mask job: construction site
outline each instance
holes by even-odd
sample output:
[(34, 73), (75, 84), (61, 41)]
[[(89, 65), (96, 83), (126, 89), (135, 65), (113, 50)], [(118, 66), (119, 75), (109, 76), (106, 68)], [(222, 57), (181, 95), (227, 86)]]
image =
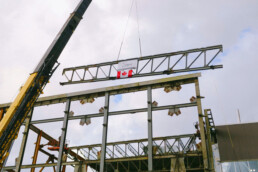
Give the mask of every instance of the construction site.
[[(237, 86), (239, 96), (233, 97), (236, 88), (231, 86), (238, 78), (230, 80), (228, 70), (224, 65), (224, 61), (227, 65), (232, 62), (224, 60), (232, 50), (224, 47), (220, 44), (183, 49), (172, 51), (152, 50), (159, 53), (145, 52), (143, 56), (143, 45), (140, 26), (144, 27), (140, 19), (145, 17), (140, 12), (145, 3), (135, 0), (129, 1), (129, 11), (122, 36), (122, 40), (118, 47), (118, 56), (111, 58), (103, 58), (99, 60), (87, 59), (91, 54), (75, 54), (75, 56), (85, 56), (79, 60), (74, 57), (65, 58), (67, 66), (62, 66), (62, 53), (73, 56), (71, 49), (76, 49), (77, 41), (82, 42), (75, 33), (82, 23), (87, 21), (89, 17), (95, 15), (94, 10), (98, 11), (99, 4), (90, 0), (81, 0), (77, 2), (70, 2), (75, 8), (56, 35), (33, 71), (19, 89), (13, 100), (1, 99), (0, 108), (0, 172), (36, 171), (73, 172), (145, 172), (149, 171), (176, 172), (241, 172), (258, 171), (257, 131), (258, 125), (256, 117), (246, 119), (243, 113), (244, 106), (237, 105), (237, 101), (244, 105), (243, 98), (247, 103), (249, 107), (256, 107), (243, 95), (256, 96), (253, 92), (249, 94), (243, 89), (243, 85)], [(135, 46), (139, 55), (122, 58), (126, 39), (126, 34), (130, 19), (135, 20), (137, 37)], [(227, 115), (229, 107), (235, 108), (235, 114)], [(248, 34), (251, 30), (244, 30), (240, 40), (244, 40), (243, 34)], [(67, 44), (71, 37), (77, 37), (78, 41), (71, 39), (72, 45)], [(217, 87), (221, 85), (231, 85), (227, 87)], [(245, 110), (249, 113), (253, 115), (253, 111)], [(236, 55), (239, 50), (235, 47)], [(110, 7), (110, 11), (115, 10)], [(228, 120), (233, 118), (238, 120)]]

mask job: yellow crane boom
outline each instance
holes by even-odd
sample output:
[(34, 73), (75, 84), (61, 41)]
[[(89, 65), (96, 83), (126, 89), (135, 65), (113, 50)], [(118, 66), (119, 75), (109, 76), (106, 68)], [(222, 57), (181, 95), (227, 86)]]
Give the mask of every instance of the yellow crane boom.
[(2, 164), (9, 154), (9, 149), (13, 140), (17, 137), (18, 132), (24, 120), (47, 83), (54, 72), (59, 65), (57, 61), (62, 51), (69, 40), (72, 34), (82, 18), (83, 14), (87, 9), (91, 2), (91, 0), (81, 0), (77, 7), (71, 15), (67, 20), (46, 52), (34, 71), (29, 77), (12, 104), (11, 105), (0, 122), (0, 170)]

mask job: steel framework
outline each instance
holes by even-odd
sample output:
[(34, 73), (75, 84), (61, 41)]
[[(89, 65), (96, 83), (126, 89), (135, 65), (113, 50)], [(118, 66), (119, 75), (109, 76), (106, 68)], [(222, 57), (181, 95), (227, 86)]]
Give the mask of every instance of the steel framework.
[[(169, 170), (180, 159), (181, 163), (185, 164), (186, 170), (205, 171), (212, 169), (209, 162), (211, 157), (208, 152), (210, 144), (206, 144), (207, 138), (207, 130), (205, 130), (204, 123), (205, 116), (202, 111), (201, 102), (202, 97), (200, 94), (198, 77), (201, 77), (200, 73), (192, 74), (173, 77), (116, 86), (97, 89), (71, 93), (39, 98), (34, 107), (60, 103), (66, 103), (66, 106), (63, 118), (56, 118), (33, 121), (30, 120), (33, 113), (32, 112), (25, 124), (25, 129), (23, 139), (20, 150), (18, 161), (19, 166), (4, 167), (4, 170), (16, 169), (18, 171), (23, 168), (50, 167), (57, 166), (57, 171), (61, 171), (61, 167), (67, 165), (73, 165), (77, 166), (85, 164), (98, 171), (112, 171), (116, 170), (123, 171), (133, 170), (142, 171)], [(200, 149), (196, 150), (196, 135), (173, 136), (157, 138), (152, 138), (152, 112), (165, 109), (186, 108), (189, 107), (196, 107), (198, 111), (198, 115), (201, 141), (203, 143)], [(148, 139), (135, 140), (123, 142), (107, 143), (108, 119), (110, 115), (119, 115), (136, 113), (139, 112), (147, 112), (148, 116), (147, 120), (148, 128)], [(102, 143), (97, 145), (79, 146), (68, 148), (70, 162), (62, 161), (63, 154), (65, 149), (64, 143), (66, 138), (67, 129), (69, 124), (69, 120), (88, 118), (93, 118), (95, 117), (103, 117), (103, 124)], [(25, 150), (29, 127), (31, 128), (41, 136), (50, 141), (53, 140), (59, 144), (59, 156), (51, 159), (52, 163), (48, 159), (46, 164), (36, 164), (22, 165), (23, 154)], [(182, 86), (186, 84), (194, 84), (196, 95), (196, 102), (172, 105), (154, 107), (152, 103), (152, 90), (167, 87)], [(109, 97), (112, 95), (136, 92), (147, 91), (147, 108), (133, 109), (121, 111), (109, 111)], [(80, 100), (100, 97), (105, 97), (104, 107), (104, 111), (96, 114), (92, 114), (69, 116), (71, 102)], [(58, 121), (63, 121), (61, 140), (58, 141), (33, 126), (33, 124), (55, 122)], [(1, 110), (8, 108), (9, 103), (0, 105)], [(39, 151), (44, 152), (50, 156), (52, 154), (40, 147)]]
[[(148, 139), (142, 139), (138, 140), (125, 141), (121, 142), (107, 143), (106, 152), (106, 163), (107, 161), (106, 170), (109, 171), (114, 171), (114, 169), (117, 169), (117, 163), (120, 162), (122, 171), (129, 171), (130, 168), (133, 171), (148, 170), (147, 165), (149, 162), (147, 156), (149, 153), (148, 143)], [(157, 159), (166, 159), (182, 157), (190, 157), (196, 161), (195, 157), (201, 159), (201, 152), (197, 150), (196, 145), (196, 138), (194, 134), (192, 135), (185, 135), (173, 136), (165, 137), (153, 138), (153, 145), (152, 150), (153, 160), (152, 164), (157, 163)], [(78, 153), (81, 153), (83, 157), (89, 161), (88, 164), (89, 166), (98, 171), (100, 169), (99, 164), (99, 157), (97, 156), (97, 152), (101, 151), (101, 144), (96, 144), (94, 145), (87, 145), (83, 146), (71, 147), (71, 149)], [(202, 163), (197, 164), (200, 166), (192, 165), (186, 163), (186, 169), (189, 170), (198, 167), (201, 171), (200, 164)], [(162, 164), (158, 170), (165, 169), (163, 168), (170, 163), (167, 163), (166, 165)], [(143, 167), (138, 166), (141, 161)], [(128, 162), (130, 162), (129, 167)]]
[(137, 67), (133, 71), (132, 77), (140, 77), (158, 75), (167, 74), (171, 74), (185, 72), (222, 68), (222, 65), (212, 65), (212, 63), (218, 55), (220, 53), (223, 51), (222, 45), (217, 45), (208, 47), (175, 52), (170, 53), (160, 54), (138, 58), (132, 58), (124, 60), (115, 61), (96, 64), (91, 65), (68, 68), (63, 69), (63, 74), (67, 81), (59, 83), (62, 85), (83, 83), (100, 81), (111, 80), (117, 79), (118, 63), (121, 62), (131, 60), (137, 60)]
[[(196, 137), (193, 133), (188, 135), (183, 135), (163, 137), (153, 138), (153, 155), (161, 155), (159, 156), (168, 155), (173, 155), (185, 153), (193, 154), (200, 153), (196, 147)], [(107, 143), (106, 159), (123, 158), (128, 158), (144, 156), (148, 155), (148, 139), (141, 139), (137, 140), (124, 141), (120, 142)], [(80, 153), (85, 159), (90, 160), (98, 160), (97, 152), (102, 151), (101, 144), (93, 144), (95, 145), (90, 145), (70, 147), (69, 148), (78, 154)]]

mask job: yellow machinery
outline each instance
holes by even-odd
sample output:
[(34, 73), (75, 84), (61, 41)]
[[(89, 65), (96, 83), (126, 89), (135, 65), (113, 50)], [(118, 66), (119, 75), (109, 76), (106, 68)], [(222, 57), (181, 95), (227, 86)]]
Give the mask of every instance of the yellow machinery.
[(52, 43), (39, 63), (34, 71), (29, 77), (25, 84), (21, 89), (18, 95), (5, 114), (0, 122), (0, 169), (5, 160), (9, 154), (9, 150), (13, 141), (17, 136), (19, 130), (24, 120), (31, 109), (47, 83), (54, 72), (59, 65), (57, 61), (62, 51), (69, 40), (72, 34), (82, 18), (83, 15), (86, 10), (91, 2), (91, 0), (81, 0), (81, 1), (66, 22)]

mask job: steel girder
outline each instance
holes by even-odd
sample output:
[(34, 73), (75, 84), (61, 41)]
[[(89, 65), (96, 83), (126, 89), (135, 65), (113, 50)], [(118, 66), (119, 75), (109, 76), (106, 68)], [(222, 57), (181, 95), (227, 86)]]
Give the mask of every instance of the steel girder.
[(133, 73), (132, 78), (136, 77), (153, 76), (155, 75), (170, 74), (203, 70), (214, 69), (222, 68), (222, 65), (212, 65), (215, 63), (215, 59), (223, 50), (222, 45), (217, 45), (208, 47), (175, 52), (142, 57), (108, 62), (97, 64), (82, 66), (67, 68), (63, 69), (63, 75), (67, 81), (59, 83), (62, 85), (84, 83), (101, 81), (112, 80), (117, 79), (118, 63), (125, 61), (133, 60), (137, 60), (137, 65), (136, 69), (133, 69)]
[[(173, 136), (165, 137), (153, 138), (153, 155), (156, 156), (156, 155), (161, 156), (169, 155), (186, 154), (184, 155), (191, 154), (200, 153), (196, 147), (196, 138), (194, 134), (188, 134), (190, 135), (185, 135)], [(148, 152), (148, 139), (141, 139), (139, 140), (135, 140), (120, 142), (107, 143), (106, 159), (112, 159), (131, 158), (136, 157), (147, 156)], [(83, 157), (88, 158), (85, 160), (99, 160), (99, 157), (97, 156), (97, 152), (100, 152), (102, 144), (93, 144), (95, 145), (90, 145), (70, 147), (69, 148), (75, 152), (79, 150)], [(94, 151), (91, 150), (96, 150)]]

